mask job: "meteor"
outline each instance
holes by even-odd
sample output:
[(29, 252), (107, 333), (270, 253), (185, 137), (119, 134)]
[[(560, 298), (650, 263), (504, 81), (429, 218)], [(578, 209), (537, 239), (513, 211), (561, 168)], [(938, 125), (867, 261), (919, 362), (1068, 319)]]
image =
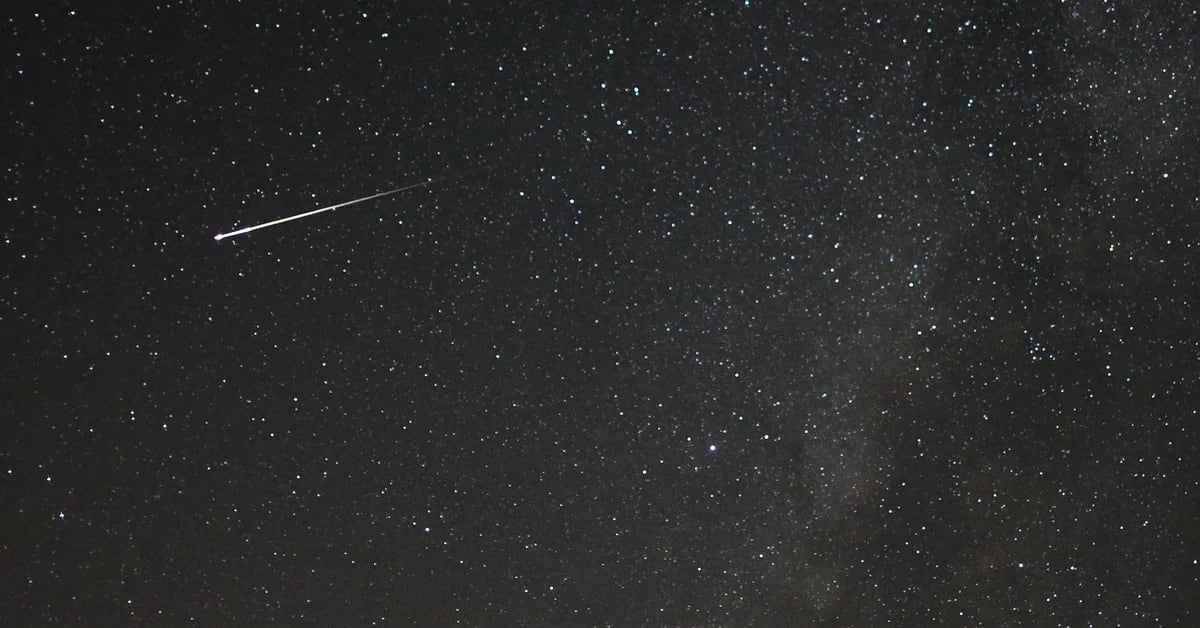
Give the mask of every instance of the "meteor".
[(215, 234), (214, 240), (219, 241), (227, 238), (245, 234), (258, 230), (309, 217), (315, 215), (364, 202), (389, 196), (402, 192), (427, 186), (464, 176), (483, 168), (478, 168), (466, 172), (450, 175), (381, 192), (360, 198), (274, 220), (224, 233)]

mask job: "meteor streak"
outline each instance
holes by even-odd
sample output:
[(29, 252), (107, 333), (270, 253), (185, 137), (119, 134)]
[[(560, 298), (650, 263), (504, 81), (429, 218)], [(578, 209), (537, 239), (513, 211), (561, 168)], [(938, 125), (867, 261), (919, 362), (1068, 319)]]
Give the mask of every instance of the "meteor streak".
[(258, 230), (301, 219), (325, 212), (392, 195), (405, 191), (427, 186), (444, 181), (464, 176), (476, 170), (442, 177), (381, 192), (364, 197), (325, 207), (316, 209), (290, 216), (216, 235), (214, 239), (218, 241), (231, 237), (246, 234)]

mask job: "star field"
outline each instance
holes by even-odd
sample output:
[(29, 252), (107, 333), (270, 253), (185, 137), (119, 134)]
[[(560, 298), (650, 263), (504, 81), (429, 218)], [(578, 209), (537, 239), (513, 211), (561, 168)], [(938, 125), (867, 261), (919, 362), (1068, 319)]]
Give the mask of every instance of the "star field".
[[(1200, 379), (1197, 11), (1184, 3), (759, 3), (620, 3), (590, 10), (540, 3), (443, 3), (404, 10), (383, 2), (318, 6), (156, 2), (120, 11), (74, 2), (18, 3), (0, 13), (5, 63), (0, 101), (4, 222), (0, 227), (0, 496), (1, 623), (6, 625), (1055, 626), (1189, 625), (1200, 590), (1197, 443)], [(444, 176), (451, 179), (214, 243), (213, 235)]]

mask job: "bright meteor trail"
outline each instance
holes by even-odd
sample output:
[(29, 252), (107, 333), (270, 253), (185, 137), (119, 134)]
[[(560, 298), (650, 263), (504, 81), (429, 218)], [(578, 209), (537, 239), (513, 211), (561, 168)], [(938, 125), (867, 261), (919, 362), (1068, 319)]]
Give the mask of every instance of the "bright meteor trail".
[(290, 216), (216, 235), (214, 239), (218, 241), (231, 237), (241, 235), (265, 228), (301, 219), (321, 213), (396, 194), (401, 192), (431, 185), (436, 183), (470, 174), (474, 170), (454, 175), (450, 175), (377, 193), (372, 195)]

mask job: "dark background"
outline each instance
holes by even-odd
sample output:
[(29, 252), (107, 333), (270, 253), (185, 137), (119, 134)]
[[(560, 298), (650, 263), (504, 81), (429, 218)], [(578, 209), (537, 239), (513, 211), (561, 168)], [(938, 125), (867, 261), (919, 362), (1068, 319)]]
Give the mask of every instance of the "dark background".
[[(411, 10), (367, 3), (128, 3), (15, 2), (0, 12), (3, 220), (0, 224), (0, 619), (6, 625), (1040, 625), (1192, 624), (1199, 592), (1198, 453), (1198, 16), (1188, 3), (812, 3), (625, 3), (589, 10), (557, 3), (423, 3)], [(219, 242), (214, 234), (460, 172), (456, 179)]]

